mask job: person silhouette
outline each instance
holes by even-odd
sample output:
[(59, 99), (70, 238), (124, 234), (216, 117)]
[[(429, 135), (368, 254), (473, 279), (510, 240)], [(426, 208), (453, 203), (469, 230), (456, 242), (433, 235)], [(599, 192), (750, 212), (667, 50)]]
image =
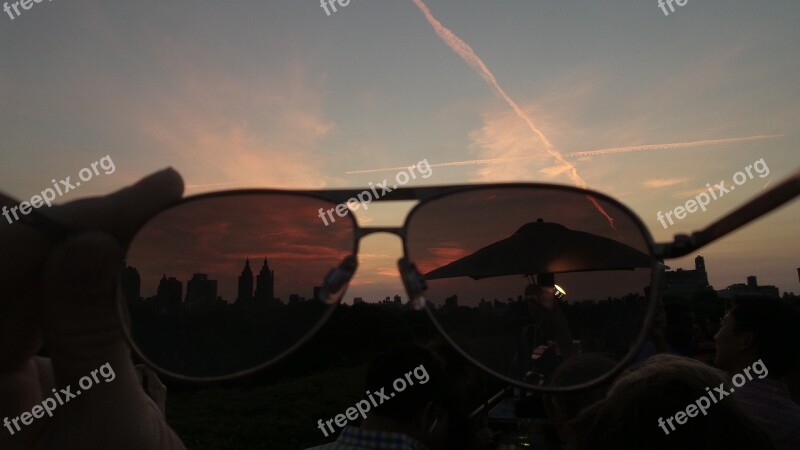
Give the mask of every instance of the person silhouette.
[(751, 379), (736, 389), (736, 397), (751, 416), (772, 438), (778, 449), (800, 449), (800, 407), (792, 399), (785, 377), (790, 377), (800, 360), (800, 317), (788, 304), (778, 299), (762, 297), (739, 297), (734, 300), (734, 305), (724, 318), (720, 328), (714, 337), (717, 349), (715, 365), (733, 376), (748, 372), (759, 360), (765, 368), (766, 376)]
[[(579, 450), (632, 449), (665, 450), (673, 449), (692, 450), (771, 450), (776, 448), (768, 436), (744, 411), (733, 397), (722, 398), (712, 404), (707, 389), (713, 387), (730, 390), (729, 378), (722, 371), (690, 358), (665, 353), (653, 356), (642, 365), (625, 373), (614, 382), (605, 398), (587, 408), (575, 419), (567, 423), (565, 432), (572, 449)], [(704, 414), (700, 414), (699, 405), (704, 407)]]

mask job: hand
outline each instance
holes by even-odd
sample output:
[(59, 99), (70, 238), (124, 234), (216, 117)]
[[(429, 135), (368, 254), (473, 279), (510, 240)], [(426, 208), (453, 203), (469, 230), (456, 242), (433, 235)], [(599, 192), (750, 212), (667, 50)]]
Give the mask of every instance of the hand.
[[(14, 425), (0, 427), (0, 449), (48, 448), (69, 449), (104, 448), (127, 449), (184, 449), (183, 445), (167, 424), (157, 406), (143, 391), (116, 315), (117, 275), (122, 253), (119, 243), (128, 242), (140, 223), (181, 197), (184, 184), (177, 172), (169, 169), (146, 178), (135, 185), (108, 196), (82, 200), (40, 211), (79, 231), (77, 235), (56, 245), (45, 235), (23, 223), (0, 223), (0, 287), (0, 399), (0, 420), (7, 417), (9, 422), (55, 395), (53, 391), (71, 386), (73, 393), (80, 389), (78, 381), (107, 363), (115, 376), (107, 382), (102, 378), (89, 389), (52, 410), (53, 417), (28, 418), (28, 426), (18, 419), (19, 432)], [(52, 357), (44, 358), (34, 356), (43, 344)]]

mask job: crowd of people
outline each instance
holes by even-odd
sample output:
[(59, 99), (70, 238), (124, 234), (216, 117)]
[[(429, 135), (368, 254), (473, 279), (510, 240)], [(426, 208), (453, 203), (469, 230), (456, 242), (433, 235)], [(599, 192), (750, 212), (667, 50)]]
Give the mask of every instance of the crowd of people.
[[(768, 450), (790, 450), (800, 448), (800, 403), (790, 388), (797, 386), (800, 363), (800, 312), (780, 299), (754, 297), (738, 298), (713, 335), (716, 350), (713, 364), (669, 351), (671, 344), (633, 365), (611, 382), (573, 393), (544, 395), (544, 406), (564, 448), (575, 450), (627, 449)], [(437, 369), (430, 373), (442, 380), (428, 386), (428, 393), (405, 401), (403, 413), (388, 408), (376, 410), (361, 426), (345, 429), (336, 442), (314, 448), (319, 450), (401, 448), (406, 449), (493, 449), (488, 431), (469, 418), (459, 401), (465, 394), (460, 376), (449, 372), (433, 352), (413, 346), (393, 350), (374, 361), (370, 373), (381, 372), (384, 384), (402, 368), (386, 361), (399, 361), (409, 366), (420, 360)], [(562, 363), (552, 377), (552, 386), (574, 385), (597, 378), (613, 369), (617, 361), (597, 354), (579, 354)], [(364, 387), (375, 389), (381, 384), (373, 381)]]

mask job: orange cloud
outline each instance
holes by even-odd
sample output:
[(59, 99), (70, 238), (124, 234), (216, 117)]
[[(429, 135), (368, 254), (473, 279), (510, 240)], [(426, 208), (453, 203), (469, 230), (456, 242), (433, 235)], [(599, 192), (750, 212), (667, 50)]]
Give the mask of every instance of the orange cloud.
[(323, 112), (325, 87), (324, 78), (312, 74), (303, 63), (296, 63), (260, 80), (241, 80), (226, 67), (216, 67), (203, 61), (191, 59), (193, 44), (168, 41), (159, 50), (159, 59), (164, 60), (162, 70), (167, 72), (165, 84), (175, 88), (152, 96), (158, 99), (144, 110), (140, 107), (135, 118), (142, 133), (151, 139), (155, 146), (178, 160), (187, 181), (187, 191), (195, 192), (240, 186), (299, 187), (323, 187), (326, 183), (320, 174), (325, 172), (327, 162), (319, 150), (321, 144), (337, 127)]

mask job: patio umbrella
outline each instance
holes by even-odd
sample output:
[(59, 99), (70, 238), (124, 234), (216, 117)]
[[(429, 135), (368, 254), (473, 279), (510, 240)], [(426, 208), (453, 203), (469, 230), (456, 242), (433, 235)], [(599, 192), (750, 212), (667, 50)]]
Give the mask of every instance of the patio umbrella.
[(468, 276), (474, 280), (498, 276), (609, 270), (629, 270), (652, 267), (653, 261), (652, 257), (636, 249), (618, 241), (586, 232), (569, 229), (561, 224), (539, 221), (525, 224), (509, 237), (488, 245), (466, 256), (431, 271), (424, 275), (427, 280)]

